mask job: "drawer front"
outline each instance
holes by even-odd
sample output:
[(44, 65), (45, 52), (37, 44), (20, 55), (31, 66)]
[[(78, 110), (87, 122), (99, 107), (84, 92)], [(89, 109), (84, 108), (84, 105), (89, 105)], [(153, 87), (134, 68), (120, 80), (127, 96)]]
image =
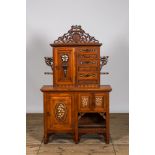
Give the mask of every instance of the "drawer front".
[(86, 72), (83, 71), (81, 72), (79, 72), (77, 76), (78, 82), (78, 84), (82, 84), (80, 85), (85, 84), (89, 84), (87, 85), (94, 84), (99, 84), (99, 78), (100, 80), (99, 75), (99, 73), (94, 71), (95, 72), (91, 71), (92, 72), (84, 71)]
[(49, 94), (47, 98), (48, 100), (47, 105), (48, 103), (47, 108), (46, 114), (47, 116), (47, 128), (50, 130), (67, 130), (72, 128), (72, 110), (73, 100), (71, 95), (67, 94)]
[(98, 53), (96, 52), (97, 53), (85, 52), (79, 52), (78, 54), (78, 58), (81, 59), (97, 59), (98, 57)]
[(81, 66), (83, 67), (78, 67), (78, 71), (81, 72), (85, 71), (83, 72), (88, 71), (86, 72), (90, 71), (88, 72), (97, 71), (100, 69), (96, 66), (97, 67), (91, 66), (92, 67), (83, 66), (85, 67)]
[(78, 104), (79, 110), (79, 112), (102, 112), (106, 111), (107, 102), (108, 96), (106, 93), (80, 93), (79, 96)]
[(78, 64), (80, 67), (91, 66), (98, 66), (98, 60), (94, 60), (93, 58), (93, 60), (89, 59), (83, 59), (85, 60), (81, 59), (83, 60), (79, 60)]
[(78, 79), (81, 80), (81, 79), (84, 80), (93, 79), (97, 80), (98, 76), (97, 72), (79, 72), (78, 75)]

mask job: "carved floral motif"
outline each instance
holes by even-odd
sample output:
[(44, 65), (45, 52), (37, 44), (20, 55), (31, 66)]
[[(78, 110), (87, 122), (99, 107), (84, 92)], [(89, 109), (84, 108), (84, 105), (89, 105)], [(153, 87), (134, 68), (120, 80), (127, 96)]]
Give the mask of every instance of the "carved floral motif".
[(63, 103), (57, 103), (56, 107), (55, 108), (55, 115), (58, 121), (64, 121), (66, 119), (67, 113), (67, 108), (65, 104)]
[(82, 95), (81, 100), (82, 107), (88, 107), (89, 99), (89, 97), (87, 96), (83, 96)]
[(103, 101), (103, 97), (102, 96), (99, 96), (95, 97), (95, 102), (96, 106), (102, 106)]

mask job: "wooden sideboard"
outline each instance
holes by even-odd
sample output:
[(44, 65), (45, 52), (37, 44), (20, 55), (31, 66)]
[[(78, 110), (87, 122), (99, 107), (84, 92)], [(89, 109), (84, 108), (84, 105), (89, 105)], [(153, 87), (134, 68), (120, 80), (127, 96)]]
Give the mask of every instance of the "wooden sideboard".
[(97, 40), (84, 31), (80, 26), (74, 25), (76, 26), (72, 26), (70, 30), (51, 44), (53, 51), (53, 57), (45, 57), (45, 61), (47, 65), (51, 67), (51, 72), (46, 72), (45, 74), (53, 74), (53, 85), (44, 86), (40, 89), (43, 93), (44, 99), (44, 143), (47, 144), (49, 135), (56, 133), (72, 133), (74, 136), (74, 140), (77, 144), (82, 134), (89, 134), (93, 133), (104, 134), (105, 136), (106, 143), (109, 143), (109, 92), (112, 90), (110, 85), (100, 85), (100, 77), (101, 71), (103, 66), (107, 64), (108, 57), (106, 56), (100, 57), (100, 47), (102, 44)]
[(74, 140), (77, 144), (82, 134), (93, 133), (104, 134), (106, 141), (106, 143), (109, 143), (109, 92), (112, 90), (110, 85), (104, 85), (97, 88), (88, 88), (90, 87), (80, 88), (72, 87), (56, 88), (52, 86), (46, 86), (46, 85), (41, 88), (42, 93), (43, 91), (44, 101), (44, 141), (45, 145), (48, 141), (48, 138), (50, 134), (55, 133), (72, 133), (74, 136)]

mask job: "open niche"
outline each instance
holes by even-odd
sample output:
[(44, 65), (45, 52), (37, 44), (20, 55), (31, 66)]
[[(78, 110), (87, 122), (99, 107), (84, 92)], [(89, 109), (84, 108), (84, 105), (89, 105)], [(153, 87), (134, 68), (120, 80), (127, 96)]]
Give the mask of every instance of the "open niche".
[(105, 126), (106, 121), (105, 118), (105, 114), (103, 113), (79, 113), (78, 116), (78, 128), (81, 129), (92, 129), (101, 128), (102, 131), (104, 129), (106, 125)]

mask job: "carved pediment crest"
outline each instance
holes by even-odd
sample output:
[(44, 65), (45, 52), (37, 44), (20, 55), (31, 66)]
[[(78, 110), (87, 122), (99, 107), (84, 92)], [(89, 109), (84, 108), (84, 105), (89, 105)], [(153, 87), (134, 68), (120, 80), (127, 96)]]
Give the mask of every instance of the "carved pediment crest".
[(84, 43), (88, 44), (86, 43), (90, 44), (88, 43), (95, 44), (99, 44), (99, 41), (95, 39), (95, 38), (91, 36), (83, 30), (81, 26), (75, 25), (76, 26), (71, 26), (71, 29), (66, 33), (62, 36), (58, 38), (58, 39), (54, 41), (54, 44), (86, 44)]

